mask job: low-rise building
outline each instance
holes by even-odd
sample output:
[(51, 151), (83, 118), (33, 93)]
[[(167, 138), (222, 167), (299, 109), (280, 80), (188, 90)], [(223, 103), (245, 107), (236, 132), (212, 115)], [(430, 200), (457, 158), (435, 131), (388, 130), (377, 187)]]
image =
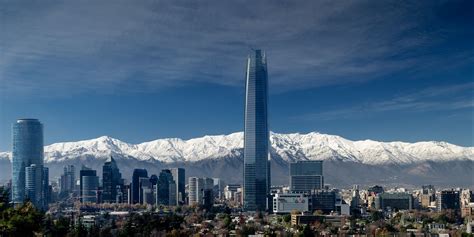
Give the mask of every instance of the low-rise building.
[(375, 204), (376, 208), (376, 209), (380, 209), (384, 210), (391, 209), (405, 210), (409, 210), (413, 209), (413, 198), (411, 194), (407, 193), (381, 193), (376, 196)]
[(303, 194), (291, 193), (278, 193), (273, 195), (273, 213), (277, 214), (290, 213), (295, 210), (299, 212), (305, 212), (309, 210), (309, 200), (307, 196)]

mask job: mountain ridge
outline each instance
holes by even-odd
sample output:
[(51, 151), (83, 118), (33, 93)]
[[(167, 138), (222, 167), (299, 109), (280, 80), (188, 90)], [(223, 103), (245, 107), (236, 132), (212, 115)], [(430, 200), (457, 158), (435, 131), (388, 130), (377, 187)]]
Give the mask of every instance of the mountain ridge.
[[(407, 164), (427, 161), (474, 160), (474, 147), (463, 147), (440, 141), (423, 141), (412, 143), (398, 141), (388, 142), (381, 142), (367, 139), (355, 141), (335, 135), (323, 134), (318, 132), (281, 134), (270, 132), (271, 153), (278, 155), (287, 162), (299, 160), (329, 160), (334, 159), (365, 164)], [(47, 163), (63, 161), (80, 157), (89, 156), (97, 158), (105, 158), (111, 155), (119, 156), (126, 159), (134, 159), (142, 161), (153, 161), (166, 163), (181, 162), (195, 162), (203, 160), (240, 155), (243, 145), (243, 132), (237, 132), (225, 135), (209, 135), (185, 140), (178, 138), (167, 138), (154, 140), (137, 144), (128, 143), (109, 136), (103, 136), (93, 139), (70, 142), (61, 142), (45, 146), (45, 162)], [(11, 159), (11, 154), (7, 152), (0, 152), (0, 158), (6, 158)]]

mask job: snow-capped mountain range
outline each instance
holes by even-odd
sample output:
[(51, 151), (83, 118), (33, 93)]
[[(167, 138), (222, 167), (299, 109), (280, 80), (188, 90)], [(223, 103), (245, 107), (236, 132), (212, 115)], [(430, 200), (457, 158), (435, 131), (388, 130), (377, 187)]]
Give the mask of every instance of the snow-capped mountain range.
[[(287, 162), (299, 160), (331, 160), (348, 161), (370, 165), (393, 164), (408, 164), (429, 161), (446, 161), (459, 160), (474, 161), (474, 147), (463, 147), (443, 142), (430, 141), (413, 143), (399, 142), (381, 142), (369, 140), (357, 141), (352, 141), (339, 136), (323, 134), (314, 132), (306, 134), (293, 133), (289, 134), (280, 134), (272, 132), (270, 136), (272, 148), (271, 152), (278, 155)], [(131, 144), (106, 136), (84, 141), (57, 143), (45, 146), (45, 163), (62, 162), (83, 157), (94, 157), (100, 159), (105, 159), (111, 155), (134, 160), (168, 163), (179, 162), (194, 162), (225, 157), (240, 156), (243, 148), (243, 132), (239, 132), (226, 135), (207, 136), (186, 140), (175, 138), (162, 139), (136, 144)], [(10, 159), (11, 154), (6, 152), (0, 152), (0, 159)]]

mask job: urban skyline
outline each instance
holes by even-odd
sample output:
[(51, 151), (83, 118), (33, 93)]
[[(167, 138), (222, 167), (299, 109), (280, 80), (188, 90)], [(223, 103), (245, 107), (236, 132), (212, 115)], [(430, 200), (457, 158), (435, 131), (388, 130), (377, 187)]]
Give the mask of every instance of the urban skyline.
[(4, 3), (0, 9), (0, 164), (0, 236), (256, 236), (261, 237), (314, 236), (474, 236), (474, 93), (473, 71), (474, 59), (474, 0), (406, 1), (254, 1), (142, 1), (46, 2), (26, 1)]

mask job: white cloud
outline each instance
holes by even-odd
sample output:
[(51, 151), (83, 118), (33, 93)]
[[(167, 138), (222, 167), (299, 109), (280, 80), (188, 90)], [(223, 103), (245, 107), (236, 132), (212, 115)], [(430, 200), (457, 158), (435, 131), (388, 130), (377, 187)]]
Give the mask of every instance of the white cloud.
[[(288, 90), (377, 79), (394, 72), (411, 69), (422, 66), (439, 64), (441, 60), (458, 56), (456, 51), (441, 58), (409, 53), (414, 49), (423, 49), (444, 40), (437, 37), (438, 30), (427, 30), (423, 28), (430, 16), (423, 15), (417, 12), (424, 7), (422, 3), (343, 1), (233, 1), (192, 1), (48, 1), (42, 2), (34, 1), (5, 3), (0, 12), (1, 26), (0, 43), (0, 91), (14, 93), (60, 95), (96, 90), (112, 93), (125, 90), (145, 91), (200, 82), (214, 83), (232, 86), (242, 86), (245, 55), (250, 47), (262, 47), (268, 51), (269, 61), (270, 83), (277, 90)], [(452, 63), (465, 62), (465, 57), (461, 57)], [(427, 11), (422, 14), (434, 14)]]

